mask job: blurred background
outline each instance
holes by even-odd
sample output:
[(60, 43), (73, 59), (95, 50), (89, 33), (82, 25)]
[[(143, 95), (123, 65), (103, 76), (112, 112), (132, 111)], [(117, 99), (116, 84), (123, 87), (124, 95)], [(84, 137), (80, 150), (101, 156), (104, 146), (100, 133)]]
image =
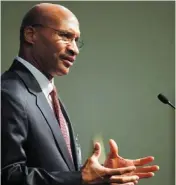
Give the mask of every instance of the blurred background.
[[(174, 134), (174, 110), (168, 106), (163, 104), (157, 99), (157, 95), (161, 93), (165, 94), (172, 102), (175, 102), (175, 83), (174, 79), (175, 71), (175, 46), (175, 1), (129, 1), (95, 2), (91, 1), (87, 2), (79, 2), (60, 1), (59, 3), (67, 7), (78, 17), (83, 40), (85, 44), (70, 72), (67, 76), (55, 78), (55, 82), (74, 126), (75, 133), (78, 134), (82, 150), (83, 161), (91, 154), (93, 138), (103, 138), (106, 154), (109, 150), (108, 141), (111, 137), (117, 142), (120, 155), (124, 157), (133, 159), (151, 155), (155, 156), (155, 164), (160, 165), (160, 171), (151, 180), (144, 180), (139, 183), (142, 185), (173, 185), (175, 176), (174, 171), (174, 145), (175, 141)], [(40, 2), (22, 2), (1, 2), (1, 72), (7, 70), (14, 58), (18, 54), (19, 44), (19, 29), (22, 19), (25, 14), (31, 7)]]

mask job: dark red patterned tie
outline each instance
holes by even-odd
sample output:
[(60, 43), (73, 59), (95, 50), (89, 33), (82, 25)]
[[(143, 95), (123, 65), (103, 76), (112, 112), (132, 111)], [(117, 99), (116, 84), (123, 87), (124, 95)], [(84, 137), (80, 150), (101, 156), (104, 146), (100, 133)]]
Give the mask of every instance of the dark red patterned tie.
[(54, 85), (53, 91), (49, 94), (51, 95), (53, 108), (57, 119), (60, 124), (60, 128), (64, 138), (69, 152), (72, 159), (72, 154), (71, 149), (70, 140), (67, 124), (62, 112), (61, 109), (57, 94), (57, 90), (55, 86)]

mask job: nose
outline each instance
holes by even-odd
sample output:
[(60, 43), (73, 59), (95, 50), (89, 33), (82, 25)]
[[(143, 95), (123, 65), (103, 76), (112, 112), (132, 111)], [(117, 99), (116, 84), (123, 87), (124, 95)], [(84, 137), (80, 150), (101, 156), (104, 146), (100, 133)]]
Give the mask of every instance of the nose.
[(71, 55), (78, 55), (79, 53), (79, 49), (74, 39), (72, 42), (67, 45), (68, 50)]

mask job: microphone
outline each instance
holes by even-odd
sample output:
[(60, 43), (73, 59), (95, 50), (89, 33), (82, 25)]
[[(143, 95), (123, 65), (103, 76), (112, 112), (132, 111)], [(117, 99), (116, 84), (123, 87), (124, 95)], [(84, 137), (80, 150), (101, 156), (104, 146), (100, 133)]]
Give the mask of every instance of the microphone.
[(162, 103), (170, 105), (174, 110), (175, 108), (175, 106), (167, 99), (168, 98), (164, 96), (164, 95), (160, 93), (157, 97), (158, 97), (158, 98)]

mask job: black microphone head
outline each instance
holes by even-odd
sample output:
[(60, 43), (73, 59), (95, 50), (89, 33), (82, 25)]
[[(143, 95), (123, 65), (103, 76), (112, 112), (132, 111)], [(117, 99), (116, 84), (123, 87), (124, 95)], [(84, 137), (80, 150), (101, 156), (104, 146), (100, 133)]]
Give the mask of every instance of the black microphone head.
[(159, 100), (165, 104), (168, 104), (169, 100), (162, 94), (160, 94), (157, 96)]

